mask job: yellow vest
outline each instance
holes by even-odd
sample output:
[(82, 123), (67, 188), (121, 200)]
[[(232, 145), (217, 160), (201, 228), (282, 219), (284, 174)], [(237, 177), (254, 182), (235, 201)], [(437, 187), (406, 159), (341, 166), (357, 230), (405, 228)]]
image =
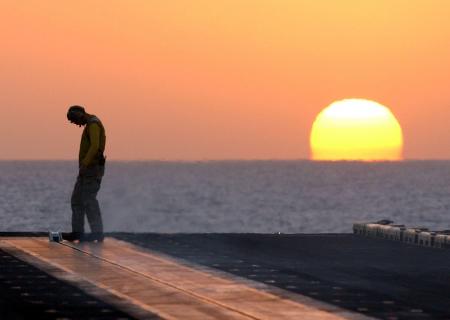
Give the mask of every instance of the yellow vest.
[(90, 166), (98, 165), (103, 155), (105, 149), (106, 139), (105, 130), (100, 120), (95, 116), (91, 116), (86, 125), (83, 131), (80, 144), (79, 157), (79, 164), (87, 167)]

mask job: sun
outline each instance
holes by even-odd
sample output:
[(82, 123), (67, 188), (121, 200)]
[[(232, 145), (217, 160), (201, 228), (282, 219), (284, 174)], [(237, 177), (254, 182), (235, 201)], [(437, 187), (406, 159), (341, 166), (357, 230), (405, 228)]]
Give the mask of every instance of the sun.
[(311, 160), (361, 160), (365, 161), (402, 160), (403, 144), (402, 128), (392, 112), (386, 107), (374, 101), (363, 99), (345, 99), (332, 103), (318, 114), (312, 126), (310, 137)]

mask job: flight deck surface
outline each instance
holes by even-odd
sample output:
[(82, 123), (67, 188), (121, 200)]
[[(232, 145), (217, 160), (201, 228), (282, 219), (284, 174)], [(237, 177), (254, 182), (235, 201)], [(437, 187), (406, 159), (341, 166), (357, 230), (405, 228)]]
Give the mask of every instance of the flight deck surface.
[[(317, 235), (283, 234), (141, 234), (113, 233), (103, 244), (89, 243), (52, 243), (43, 237), (33, 236), (0, 237), (0, 266), (3, 270), (13, 260), (24, 267), (1, 273), (0, 282), (4, 309), (6, 300), (14, 304), (34, 307), (40, 319), (84, 319), (88, 315), (93, 319), (285, 319), (450, 319), (447, 297), (450, 292), (450, 250), (418, 247), (385, 240), (363, 238), (348, 234), (323, 234)], [(50, 280), (40, 284), (51, 292), (56, 292), (51, 288), (58, 288), (60, 301), (39, 299), (39, 293), (25, 288), (23, 280), (26, 275), (47, 276)], [(79, 299), (77, 312), (68, 312), (74, 303), (64, 299), (73, 291), (85, 296)], [(40, 307), (32, 302), (40, 301)]]

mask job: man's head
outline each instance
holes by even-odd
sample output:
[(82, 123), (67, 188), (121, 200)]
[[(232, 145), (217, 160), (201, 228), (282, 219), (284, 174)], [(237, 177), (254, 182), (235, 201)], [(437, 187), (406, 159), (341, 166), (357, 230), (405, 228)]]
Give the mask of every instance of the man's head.
[(74, 105), (69, 108), (67, 114), (67, 118), (70, 122), (80, 126), (85, 125), (87, 122), (86, 112), (84, 108), (82, 106)]

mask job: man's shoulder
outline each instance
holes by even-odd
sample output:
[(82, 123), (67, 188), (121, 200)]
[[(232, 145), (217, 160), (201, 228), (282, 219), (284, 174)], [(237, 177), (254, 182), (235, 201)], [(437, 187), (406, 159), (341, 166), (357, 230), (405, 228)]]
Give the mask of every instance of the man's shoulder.
[(89, 124), (95, 123), (99, 124), (100, 123), (101, 125), (101, 121), (97, 116), (93, 115), (87, 120), (88, 125)]
[(92, 126), (99, 126), (97, 127), (103, 128), (103, 124), (99, 118), (97, 116), (93, 115), (87, 120), (87, 126), (91, 127)]

